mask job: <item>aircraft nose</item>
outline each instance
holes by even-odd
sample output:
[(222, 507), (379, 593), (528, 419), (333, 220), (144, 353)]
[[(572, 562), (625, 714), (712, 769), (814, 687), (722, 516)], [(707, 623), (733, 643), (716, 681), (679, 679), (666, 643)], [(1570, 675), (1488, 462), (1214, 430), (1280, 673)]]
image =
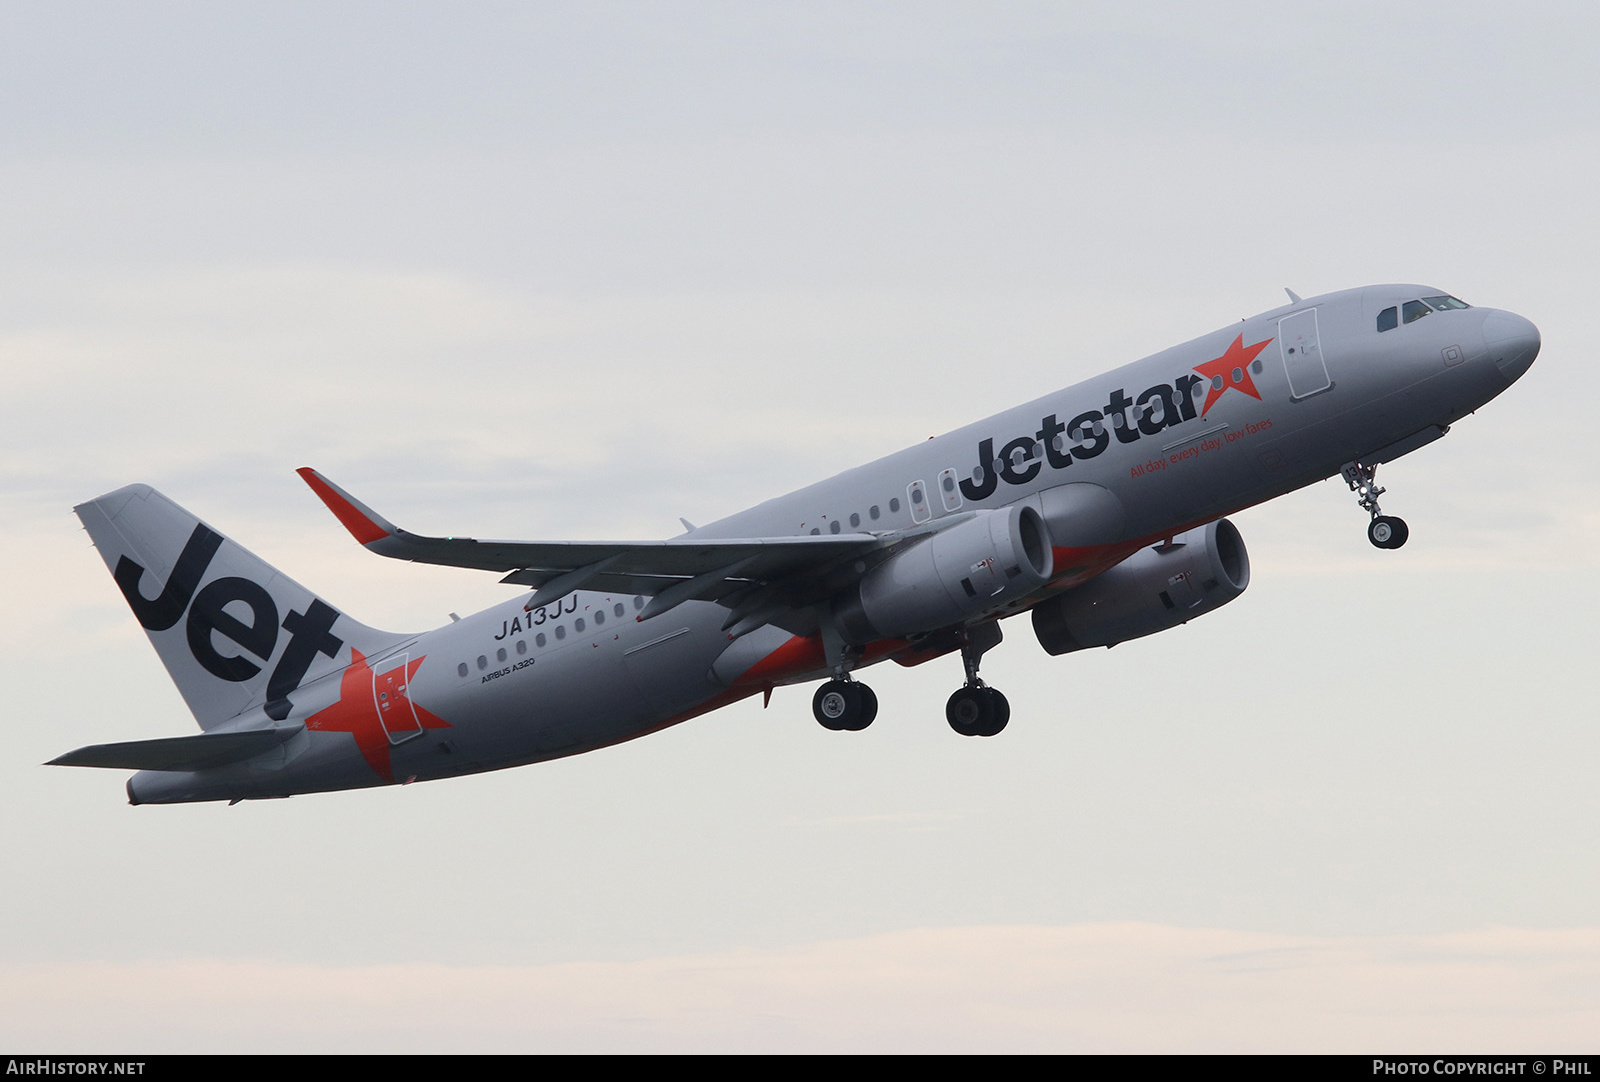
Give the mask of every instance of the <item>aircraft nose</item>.
[(1483, 337), (1488, 353), (1508, 382), (1513, 382), (1526, 372), (1538, 354), (1541, 344), (1540, 332), (1532, 322), (1513, 313), (1497, 310), (1488, 314), (1483, 323)]

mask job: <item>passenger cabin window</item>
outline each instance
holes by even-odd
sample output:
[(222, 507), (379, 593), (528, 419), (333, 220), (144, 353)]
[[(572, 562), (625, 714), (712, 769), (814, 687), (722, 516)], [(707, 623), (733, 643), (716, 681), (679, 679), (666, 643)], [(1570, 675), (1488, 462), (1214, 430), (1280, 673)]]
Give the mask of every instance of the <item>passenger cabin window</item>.
[(1432, 309), (1426, 304), (1419, 300), (1405, 302), (1402, 308), (1403, 322), (1409, 324), (1431, 313)]

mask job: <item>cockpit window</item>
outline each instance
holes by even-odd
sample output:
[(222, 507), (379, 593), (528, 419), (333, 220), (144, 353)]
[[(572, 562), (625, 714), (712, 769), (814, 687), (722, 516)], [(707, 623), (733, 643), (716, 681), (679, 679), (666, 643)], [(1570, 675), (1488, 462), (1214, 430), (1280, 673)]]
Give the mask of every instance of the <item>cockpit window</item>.
[(1467, 309), (1472, 307), (1455, 297), (1447, 295), (1439, 295), (1405, 302), (1403, 306), (1386, 308), (1379, 313), (1376, 322), (1378, 333), (1394, 329), (1397, 325), (1397, 315), (1403, 316), (1403, 322), (1409, 324), (1435, 311), (1443, 311), (1459, 309)]

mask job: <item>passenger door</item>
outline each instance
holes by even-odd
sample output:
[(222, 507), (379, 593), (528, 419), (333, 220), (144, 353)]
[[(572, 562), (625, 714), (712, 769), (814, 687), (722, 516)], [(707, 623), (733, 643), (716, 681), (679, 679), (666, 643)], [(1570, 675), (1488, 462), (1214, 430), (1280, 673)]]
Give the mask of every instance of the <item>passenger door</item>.
[(1282, 318), (1278, 325), (1278, 341), (1290, 388), (1291, 400), (1300, 400), (1330, 389), (1332, 385), (1321, 348), (1316, 309), (1312, 308)]

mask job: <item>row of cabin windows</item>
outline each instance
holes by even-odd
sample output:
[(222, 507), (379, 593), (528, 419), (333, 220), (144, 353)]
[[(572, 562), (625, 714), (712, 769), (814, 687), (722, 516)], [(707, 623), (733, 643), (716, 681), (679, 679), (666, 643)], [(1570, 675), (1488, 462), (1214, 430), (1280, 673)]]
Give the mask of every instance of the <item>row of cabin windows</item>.
[(1381, 333), (1396, 328), (1401, 322), (1409, 324), (1435, 311), (1466, 309), (1472, 306), (1452, 296), (1442, 295), (1407, 301), (1401, 306), (1392, 306), (1381, 311), (1377, 317), (1376, 323), (1377, 331)]
[[(589, 615), (597, 628), (603, 626), (608, 618), (606, 610), (603, 606), (596, 609)], [(568, 636), (565, 624), (556, 624), (552, 632), (556, 641), (562, 641)], [(612, 605), (611, 616), (622, 619), (626, 612), (626, 607), (621, 601)], [(587, 630), (586, 618), (579, 616), (573, 622), (573, 631), (580, 634)], [(534, 644), (536, 648), (544, 648), (550, 640), (544, 632), (534, 634)], [(510, 658), (506, 647), (496, 649), (495, 658), (498, 663), (504, 663)], [(526, 655), (528, 648), (525, 640), (518, 639), (513, 647), (517, 655)], [(476, 668), (480, 671), (486, 670), (490, 663), (487, 655), (479, 655), (476, 660)], [(469, 676), (470, 669), (466, 661), (458, 664), (458, 677)], [(646, 599), (642, 596), (635, 596), (632, 601), (635, 611), (642, 610)]]
[[(868, 517), (875, 522), (882, 517), (882, 511), (879, 505), (872, 505), (868, 511)], [(863, 517), (857, 512), (852, 512), (849, 516), (849, 523), (852, 529), (859, 528)], [(891, 498), (888, 502), (888, 509), (891, 514), (900, 512), (901, 503), (898, 498)], [(829, 523), (829, 531), (834, 534), (840, 533), (842, 529), (842, 523), (840, 519), (835, 519)], [(913, 500), (920, 500), (922, 490), (918, 489), (913, 492)], [(818, 535), (822, 532), (820, 527), (815, 527), (810, 530), (810, 535)]]

